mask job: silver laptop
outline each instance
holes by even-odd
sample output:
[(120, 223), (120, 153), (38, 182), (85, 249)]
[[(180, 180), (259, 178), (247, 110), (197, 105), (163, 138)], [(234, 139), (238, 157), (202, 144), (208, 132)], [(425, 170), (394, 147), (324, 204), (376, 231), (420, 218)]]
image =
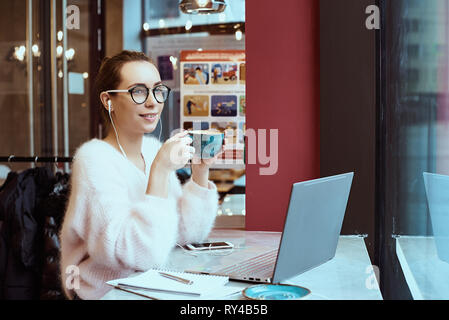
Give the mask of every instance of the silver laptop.
[(289, 205), (279, 248), (209, 273), (228, 276), (231, 280), (239, 280), (253, 282), (278, 283), (311, 269), (330, 260), (334, 257), (346, 209), (354, 173), (348, 173), (340, 175), (302, 182), (294, 184), (291, 191)]
[(437, 252), (439, 259), (449, 263), (449, 176), (427, 173), (423, 173), (431, 221)]

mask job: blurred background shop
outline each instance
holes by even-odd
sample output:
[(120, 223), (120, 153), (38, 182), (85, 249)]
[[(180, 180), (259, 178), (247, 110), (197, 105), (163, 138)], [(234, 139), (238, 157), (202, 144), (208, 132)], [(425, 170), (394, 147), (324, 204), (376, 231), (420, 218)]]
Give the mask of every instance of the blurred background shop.
[[(164, 141), (180, 129), (217, 129), (228, 134), (224, 154), (211, 169), (209, 178), (216, 183), (220, 196), (215, 228), (245, 229), (245, 188), (244, 137), (246, 114), (245, 0), (212, 1), (182, 0), (20, 0), (0, 2), (0, 201), (0, 299), (63, 299), (58, 276), (59, 250), (58, 233), (62, 223), (68, 196), (72, 157), (79, 146), (90, 139), (104, 137), (105, 133), (100, 120), (100, 100), (93, 92), (94, 80), (103, 58), (127, 50), (141, 51), (150, 56), (160, 72), (161, 80), (171, 88), (171, 95), (165, 104), (160, 123), (152, 134)], [(17, 202), (5, 197), (15, 185), (17, 189), (15, 195), (31, 206), (26, 209), (16, 207)], [(188, 166), (176, 172), (183, 184), (192, 174)], [(11, 228), (18, 225), (13, 238), (9, 236)], [(29, 219), (22, 220), (22, 214), (27, 215)]]
[[(94, 80), (102, 58), (113, 55), (124, 49), (142, 51), (150, 56), (160, 71), (162, 81), (173, 90), (161, 116), (163, 126), (159, 125), (153, 134), (164, 142), (177, 129), (216, 129), (227, 132), (234, 137), (228, 139), (226, 155), (212, 168), (210, 177), (216, 184), (221, 196), (218, 226), (244, 228), (245, 202), (245, 168), (243, 158), (244, 150), (245, 106), (245, 0), (231, 0), (203, 14), (196, 12), (208, 7), (206, 0), (197, 10), (191, 6), (197, 1), (159, 0), (110, 0), (106, 1), (80, 0), (67, 1), (21, 0), (0, 2), (2, 36), (0, 40), (1, 60), (0, 92), (1, 128), (0, 137), (1, 155), (10, 161), (1, 163), (0, 184), (5, 180), (9, 170), (17, 171), (34, 166), (33, 162), (16, 162), (21, 155), (41, 158), (58, 156), (70, 158), (82, 143), (94, 137), (102, 138), (104, 134), (99, 115), (99, 99), (92, 94)], [(227, 55), (210, 59), (202, 57), (194, 64), (182, 61), (181, 53), (200, 52), (207, 55), (211, 51)], [(50, 164), (62, 171), (70, 172), (70, 161)], [(197, 67), (204, 68), (205, 83), (200, 83), (195, 79)], [(190, 176), (190, 167), (177, 171), (182, 183)], [(190, 75), (193, 80), (183, 81)], [(241, 55), (234, 61), (235, 54)]]

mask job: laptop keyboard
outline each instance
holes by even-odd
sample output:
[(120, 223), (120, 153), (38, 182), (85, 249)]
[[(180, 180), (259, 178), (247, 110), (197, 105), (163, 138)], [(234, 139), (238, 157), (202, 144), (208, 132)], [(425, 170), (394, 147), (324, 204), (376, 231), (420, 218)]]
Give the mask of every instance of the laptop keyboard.
[(260, 277), (271, 277), (274, 270), (275, 261), (277, 257), (278, 249), (273, 250), (249, 259), (230, 266), (224, 268), (217, 271), (217, 273), (221, 274), (234, 275), (246, 275)]

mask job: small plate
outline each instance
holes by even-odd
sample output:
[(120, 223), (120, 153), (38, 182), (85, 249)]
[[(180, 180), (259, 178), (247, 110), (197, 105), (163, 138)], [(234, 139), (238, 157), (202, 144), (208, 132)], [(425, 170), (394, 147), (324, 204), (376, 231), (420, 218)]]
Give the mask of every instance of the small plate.
[(278, 285), (272, 284), (259, 284), (261, 285), (256, 285), (246, 288), (242, 293), (245, 298), (253, 300), (297, 300), (302, 299), (311, 293), (309, 289), (302, 287), (293, 285), (279, 284)]

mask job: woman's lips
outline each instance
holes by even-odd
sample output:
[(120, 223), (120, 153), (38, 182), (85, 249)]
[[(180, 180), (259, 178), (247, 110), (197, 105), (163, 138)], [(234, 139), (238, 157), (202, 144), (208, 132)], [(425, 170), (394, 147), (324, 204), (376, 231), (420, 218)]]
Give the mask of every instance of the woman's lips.
[(157, 120), (158, 114), (156, 113), (149, 113), (147, 114), (141, 114), (140, 116), (146, 120), (146, 121), (153, 122)]

